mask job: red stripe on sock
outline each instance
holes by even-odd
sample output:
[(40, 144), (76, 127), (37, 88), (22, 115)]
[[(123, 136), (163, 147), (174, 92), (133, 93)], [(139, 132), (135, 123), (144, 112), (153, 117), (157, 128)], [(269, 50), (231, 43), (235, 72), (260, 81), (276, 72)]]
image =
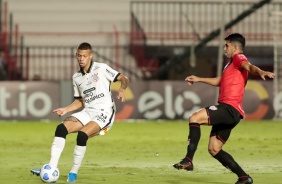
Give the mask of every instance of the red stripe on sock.
[(192, 162), (192, 160), (188, 157), (186, 157), (188, 160)]
[(248, 178), (250, 176), (241, 176), (238, 178)]
[(195, 127), (200, 128), (200, 125), (188, 125), (191, 127)]

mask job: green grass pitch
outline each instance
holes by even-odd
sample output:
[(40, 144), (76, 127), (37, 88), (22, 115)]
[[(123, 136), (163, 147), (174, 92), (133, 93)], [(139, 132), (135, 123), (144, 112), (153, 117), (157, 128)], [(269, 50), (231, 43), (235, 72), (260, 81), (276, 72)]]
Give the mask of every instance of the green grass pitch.
[[(190, 184), (232, 184), (237, 180), (237, 176), (225, 168), (208, 154), (207, 147), (210, 127), (206, 126), (201, 126), (202, 136), (194, 160), (195, 171), (191, 172), (187, 172), (183, 170), (175, 170), (172, 166), (173, 163), (177, 162), (185, 155), (187, 142), (188, 128), (187, 122), (183, 121), (166, 121), (162, 122), (152, 121), (141, 121), (137, 122), (116, 122), (111, 130), (105, 136), (90, 138), (87, 145), (87, 151), (78, 175), (77, 183), (90, 184)], [(39, 177), (30, 174), (29, 168), (39, 168), (44, 164), (49, 162), (50, 154), (50, 149), (53, 138), (55, 128), (59, 122), (42, 123), (38, 122), (0, 122), (0, 183), (19, 184), (38, 184), (42, 183)], [(233, 131), (229, 140), (223, 149), (232, 154), (237, 161), (253, 178), (255, 184), (282, 184), (282, 122), (276, 121), (242, 121)], [(60, 177), (56, 183), (66, 183), (67, 174), (72, 166), (73, 156), (73, 151), (76, 141), (76, 134), (72, 134), (67, 137), (67, 142), (59, 163)]]

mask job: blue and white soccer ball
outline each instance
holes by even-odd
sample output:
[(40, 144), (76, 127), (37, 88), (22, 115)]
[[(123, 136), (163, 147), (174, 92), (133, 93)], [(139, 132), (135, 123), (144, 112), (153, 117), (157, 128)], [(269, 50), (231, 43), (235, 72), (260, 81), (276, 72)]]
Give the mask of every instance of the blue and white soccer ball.
[(41, 169), (40, 173), (40, 177), (43, 182), (48, 183), (54, 183), (58, 180), (59, 176), (59, 169), (48, 164), (45, 164)]

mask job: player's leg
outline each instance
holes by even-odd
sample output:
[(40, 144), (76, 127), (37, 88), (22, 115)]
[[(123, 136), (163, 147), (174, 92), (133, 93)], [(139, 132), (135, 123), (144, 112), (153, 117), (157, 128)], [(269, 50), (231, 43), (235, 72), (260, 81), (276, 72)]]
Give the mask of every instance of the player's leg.
[(68, 175), (67, 183), (68, 182), (76, 182), (77, 176), (78, 171), (81, 165), (83, 159), (86, 152), (86, 146), (88, 139), (89, 138), (95, 135), (98, 135), (100, 131), (100, 126), (95, 122), (92, 121), (88, 123), (79, 131), (78, 130), (77, 139), (77, 143), (74, 149), (74, 159), (72, 168)]
[[(225, 167), (235, 173), (238, 177), (238, 184), (242, 183), (243, 184), (249, 184), (253, 183), (252, 178), (247, 174), (245, 172), (234, 159), (231, 155), (223, 150), (222, 151), (222, 146), (225, 144), (221, 141), (223, 140), (218, 139), (217, 136), (212, 136), (211, 138), (210, 136), (209, 147), (209, 153), (216, 159)], [(228, 140), (224, 138), (224, 135), (222, 135), (224, 141), (226, 142)], [(226, 134), (228, 132), (227, 130)]]
[[(51, 155), (50, 159), (49, 164), (55, 167), (57, 167), (60, 157), (65, 145), (66, 137), (69, 133), (78, 132), (76, 131), (80, 130), (83, 126), (79, 120), (76, 118), (71, 116), (69, 117), (68, 117), (60, 124), (56, 127), (55, 134), (51, 148)], [(38, 177), (40, 173), (40, 169), (30, 169), (31, 173), (37, 175)]]
[[(79, 145), (83, 145), (83, 143), (82, 143), (86, 138), (86, 141), (85, 142), (87, 141), (88, 137), (86, 134), (86, 137), (82, 135), (84, 135), (81, 131), (91, 120), (91, 118), (84, 108), (82, 111), (72, 114), (73, 119), (71, 121), (65, 122), (64, 123), (69, 133), (71, 133), (78, 132), (79, 140), (77, 137), (77, 142), (79, 142)], [(68, 177), (67, 182), (75, 182), (76, 180), (77, 174), (75, 173), (69, 173)], [(82, 152), (83, 155), (83, 157), (86, 149), (86, 143), (85, 144), (85, 146), (83, 146), (84, 149), (78, 151)], [(76, 144), (75, 150), (77, 149), (77, 145)], [(76, 154), (76, 153), (77, 152), (73, 153)]]
[(189, 129), (188, 142), (187, 151), (186, 155), (180, 162), (173, 165), (176, 169), (184, 169), (188, 171), (192, 171), (194, 169), (192, 161), (198, 145), (201, 135), (200, 125), (203, 124), (208, 124), (209, 119), (207, 112), (205, 108), (203, 108), (193, 113), (189, 118)]
[(225, 167), (230, 170), (238, 176), (238, 180), (236, 184), (252, 184), (253, 182), (252, 178), (247, 174), (245, 172), (234, 159), (231, 155), (223, 150), (222, 149), (223, 143), (216, 136), (212, 136), (211, 138), (210, 136), (209, 147), (209, 153), (216, 159)]
[[(233, 128), (239, 123), (240, 119), (240, 115), (238, 111), (236, 111), (233, 107), (224, 105), (219, 107), (219, 111), (214, 112), (210, 112), (210, 122), (213, 126), (211, 132), (208, 149), (209, 153), (216, 159), (225, 167), (229, 169), (236, 174), (237, 174), (239, 183), (237, 184), (244, 183), (249, 184), (253, 183), (252, 179), (245, 172), (234, 159), (231, 155), (223, 150), (222, 149), (223, 145), (225, 144), (229, 137)], [(220, 121), (224, 120), (225, 124), (224, 124)]]
[(84, 127), (78, 132), (77, 139), (77, 144), (74, 150), (74, 160), (72, 168), (70, 172), (69, 173), (67, 181), (70, 182), (75, 182), (77, 178), (77, 174), (80, 167), (86, 151), (86, 146), (88, 139), (88, 138), (99, 135), (103, 135), (110, 129), (113, 124), (115, 115), (115, 110), (111, 109), (107, 111), (103, 110), (103, 112), (99, 111), (88, 112), (93, 116), (92, 120), (88, 123), (86, 123)]
[(66, 137), (69, 133), (73, 133), (79, 131), (83, 126), (79, 120), (75, 117), (72, 116), (68, 117), (63, 121), (63, 123), (58, 125), (55, 132), (55, 136), (51, 147), (51, 156), (49, 164), (54, 166), (57, 167), (59, 159), (63, 150), (65, 145)]
[(74, 160), (72, 168), (70, 172), (75, 173), (77, 173), (80, 167), (86, 151), (86, 146), (88, 139), (89, 138), (99, 134), (100, 130), (100, 126), (96, 123), (97, 122), (91, 121), (80, 130), (77, 135), (77, 144), (74, 150)]

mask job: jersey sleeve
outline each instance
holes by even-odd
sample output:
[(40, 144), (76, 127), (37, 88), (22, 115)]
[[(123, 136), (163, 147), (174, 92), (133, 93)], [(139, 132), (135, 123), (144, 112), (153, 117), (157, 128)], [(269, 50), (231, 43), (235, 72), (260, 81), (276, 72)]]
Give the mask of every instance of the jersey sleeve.
[(120, 73), (112, 68), (106, 64), (101, 65), (103, 66), (102, 69), (104, 74), (109, 81), (115, 82), (117, 79), (117, 78), (120, 74)]
[(246, 62), (249, 62), (245, 55), (243, 54), (240, 54), (236, 55), (233, 62), (234, 62), (234, 64), (237, 68), (241, 68), (242, 64)]
[(74, 79), (73, 78), (73, 83), (74, 97), (76, 99), (81, 98), (81, 95), (79, 89), (78, 91), (78, 86)]

